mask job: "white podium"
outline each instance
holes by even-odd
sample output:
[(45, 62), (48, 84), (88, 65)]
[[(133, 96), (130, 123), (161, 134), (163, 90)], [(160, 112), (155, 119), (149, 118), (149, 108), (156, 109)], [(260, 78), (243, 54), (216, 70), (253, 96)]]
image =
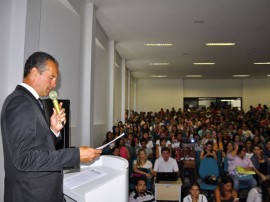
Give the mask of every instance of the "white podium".
[(66, 178), (74, 175), (78, 176), (81, 172), (87, 169), (92, 168), (97, 169), (104, 172), (108, 174), (100, 178), (90, 182), (83, 184), (78, 187), (71, 189), (64, 186), (63, 188), (66, 201), (71, 202), (77, 201), (78, 202), (106, 202), (111, 201), (124, 202), (128, 202), (128, 161), (125, 159), (120, 157), (103, 155), (98, 159), (91, 164), (87, 165), (88, 166), (82, 165), (80, 169), (70, 170), (64, 172), (64, 183)]

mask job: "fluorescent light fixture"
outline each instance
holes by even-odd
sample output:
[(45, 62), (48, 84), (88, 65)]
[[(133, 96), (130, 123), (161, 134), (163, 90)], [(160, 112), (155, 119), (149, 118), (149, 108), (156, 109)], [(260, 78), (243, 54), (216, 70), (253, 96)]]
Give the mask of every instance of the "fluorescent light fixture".
[(233, 46), (236, 44), (234, 43), (206, 43), (207, 46)]
[(168, 65), (170, 64), (167, 62), (156, 62), (154, 63), (149, 63), (149, 65), (157, 66)]
[(215, 63), (213, 62), (200, 62), (196, 63), (193, 63), (193, 65), (215, 65)]
[(266, 76), (270, 77), (270, 75), (268, 75)]
[(146, 43), (143, 45), (148, 46), (172, 46), (175, 44), (171, 43)]
[(227, 102), (234, 102), (236, 100), (228, 100), (224, 99), (223, 101), (223, 99), (220, 101)]
[(149, 77), (156, 78), (164, 78), (168, 76), (166, 75), (152, 75)]
[(201, 75), (186, 75), (186, 77), (191, 78), (199, 78), (203, 76)]
[(241, 78), (245, 77), (249, 77), (251, 75), (233, 75), (233, 77), (237, 77)]
[(253, 64), (260, 65), (270, 65), (270, 62), (256, 62)]

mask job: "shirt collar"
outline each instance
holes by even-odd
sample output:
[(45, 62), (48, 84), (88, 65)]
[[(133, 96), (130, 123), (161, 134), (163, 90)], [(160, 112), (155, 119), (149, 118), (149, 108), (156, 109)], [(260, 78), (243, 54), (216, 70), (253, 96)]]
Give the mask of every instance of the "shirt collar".
[(20, 83), (20, 85), (27, 89), (29, 91), (30, 91), (31, 94), (37, 99), (39, 99), (40, 98), (38, 94), (35, 90), (34, 88), (33, 88), (29, 85), (25, 83)]

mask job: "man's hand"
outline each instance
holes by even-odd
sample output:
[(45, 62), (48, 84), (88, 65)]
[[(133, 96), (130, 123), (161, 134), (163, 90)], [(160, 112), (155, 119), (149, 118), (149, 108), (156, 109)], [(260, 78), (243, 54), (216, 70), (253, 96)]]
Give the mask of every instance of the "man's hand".
[(84, 163), (90, 162), (91, 161), (98, 157), (99, 157), (102, 152), (102, 150), (98, 149), (94, 149), (86, 146), (82, 146), (78, 149), (80, 149), (80, 161)]
[(53, 132), (57, 134), (63, 127), (63, 122), (65, 125), (66, 121), (66, 116), (65, 109), (61, 107), (63, 106), (61, 105), (63, 104), (62, 101), (59, 105), (60, 111), (61, 112), (57, 113), (54, 107), (53, 109), (53, 113), (51, 117), (50, 118), (50, 124), (51, 128), (53, 131)]

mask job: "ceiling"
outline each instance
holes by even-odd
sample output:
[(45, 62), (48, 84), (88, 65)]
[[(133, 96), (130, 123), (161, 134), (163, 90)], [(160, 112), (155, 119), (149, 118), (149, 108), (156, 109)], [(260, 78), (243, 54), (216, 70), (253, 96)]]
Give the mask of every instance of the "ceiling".
[[(202, 75), (202, 79), (232, 79), (234, 75), (250, 75), (249, 79), (255, 79), (270, 78), (270, 65), (255, 65), (254, 62), (270, 62), (270, 0), (151, 0), (89, 0), (96, 5), (97, 11), (97, 19), (110, 39), (116, 41), (116, 48), (121, 57), (125, 59), (127, 67), (132, 73), (133, 77), (139, 79), (150, 78), (151, 75), (166, 75), (168, 79), (188, 79), (185, 75)], [(236, 46), (205, 46), (209, 42), (234, 42)], [(144, 45), (146, 43), (172, 43), (175, 45), (168, 47), (148, 47)], [(214, 62), (216, 65), (200, 66), (192, 64), (196, 62)], [(157, 62), (169, 63), (169, 65), (148, 65), (151, 63), (159, 63)]]

